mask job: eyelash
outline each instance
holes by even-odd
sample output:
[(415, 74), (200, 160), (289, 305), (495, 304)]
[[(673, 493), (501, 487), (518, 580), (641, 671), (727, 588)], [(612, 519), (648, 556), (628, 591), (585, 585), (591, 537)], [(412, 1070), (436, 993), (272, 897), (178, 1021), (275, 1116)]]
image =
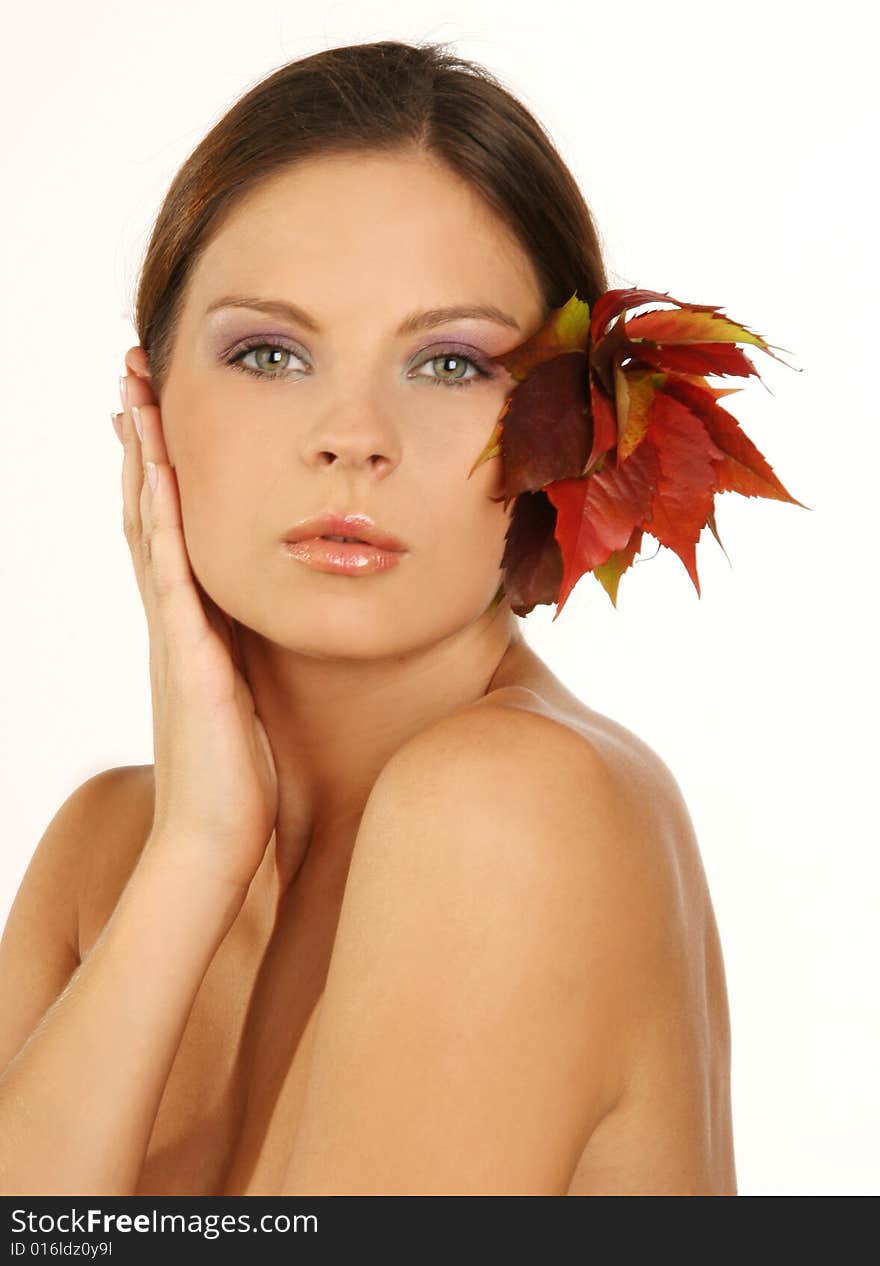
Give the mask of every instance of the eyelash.
[[(244, 365), (243, 358), (252, 350), (266, 348), (287, 352), (290, 356), (302, 359), (296, 351), (279, 343), (254, 340), (241, 347), (232, 357), (226, 359), (225, 363), (239, 372), (247, 373), (261, 380), (285, 380), (289, 373), (296, 373), (300, 371), (288, 371), (273, 373)], [(481, 378), (491, 378), (491, 373), (472, 357), (464, 355), (456, 349), (449, 349), (438, 352), (422, 361), (416, 368), (446, 357), (453, 357), (470, 365), (477, 370), (477, 376), (469, 379), (449, 380), (438, 378), (425, 379), (435, 386), (459, 388), (470, 386)]]

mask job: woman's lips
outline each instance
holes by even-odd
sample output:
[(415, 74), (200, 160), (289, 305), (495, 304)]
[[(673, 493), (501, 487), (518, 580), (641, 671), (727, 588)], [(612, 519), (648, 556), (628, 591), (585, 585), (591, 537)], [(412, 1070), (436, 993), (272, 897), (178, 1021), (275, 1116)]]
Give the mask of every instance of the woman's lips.
[(387, 570), (397, 565), (403, 556), (403, 552), (383, 549), (366, 543), (333, 541), (318, 537), (311, 537), (294, 542), (284, 541), (284, 549), (292, 557), (322, 572), (350, 575), (368, 575)]
[(282, 539), (289, 542), (318, 538), (340, 537), (347, 538), (387, 551), (396, 552), (405, 551), (407, 547), (403, 542), (374, 523), (370, 516), (359, 512), (342, 513), (329, 510), (304, 519), (287, 531)]

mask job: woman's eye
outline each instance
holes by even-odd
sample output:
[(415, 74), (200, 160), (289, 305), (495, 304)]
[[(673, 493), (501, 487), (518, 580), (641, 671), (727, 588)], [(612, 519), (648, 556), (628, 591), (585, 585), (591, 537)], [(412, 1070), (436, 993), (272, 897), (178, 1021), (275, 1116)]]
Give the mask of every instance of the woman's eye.
[[(467, 387), (480, 378), (485, 378), (490, 376), (487, 370), (471, 358), (456, 351), (447, 351), (435, 355), (422, 362), (422, 366), (429, 365), (433, 367), (439, 363), (443, 367), (439, 373), (426, 376), (428, 382), (437, 386)], [(477, 372), (471, 377), (464, 377), (463, 371), (469, 366)], [(414, 375), (419, 378), (424, 375)]]
[[(247, 373), (265, 380), (286, 378), (289, 373), (295, 373), (300, 371), (288, 369), (285, 365), (278, 373), (280, 365), (279, 357), (284, 357), (303, 360), (294, 350), (275, 343), (253, 343), (243, 348), (225, 362), (236, 370)], [(256, 358), (256, 366), (245, 364), (245, 358), (252, 355)]]
[[(225, 361), (230, 367), (263, 380), (282, 380), (302, 372), (283, 363), (282, 357), (302, 361), (302, 357), (295, 351), (280, 344), (255, 341), (238, 351)], [(474, 359), (455, 350), (437, 353), (423, 361), (417, 369), (427, 366), (440, 368), (429, 374), (413, 373), (412, 377), (421, 378), (436, 386), (457, 388), (468, 387), (478, 379), (491, 377), (491, 373)], [(247, 357), (254, 357), (255, 364), (246, 364)], [(468, 368), (475, 372), (470, 376), (466, 376)]]

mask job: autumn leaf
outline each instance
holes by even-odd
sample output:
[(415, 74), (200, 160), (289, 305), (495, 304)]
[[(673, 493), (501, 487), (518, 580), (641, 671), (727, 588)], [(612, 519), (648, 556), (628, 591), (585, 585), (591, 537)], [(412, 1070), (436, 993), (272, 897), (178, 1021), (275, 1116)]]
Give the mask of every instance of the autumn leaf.
[[(714, 494), (726, 491), (781, 500), (809, 509), (789, 494), (761, 453), (717, 400), (741, 388), (715, 388), (706, 381), (706, 375), (761, 376), (737, 343), (752, 345), (772, 356), (771, 343), (710, 305), (686, 304), (663, 293), (634, 288), (605, 291), (591, 308), (575, 294), (521, 345), (494, 359), (517, 381), (471, 471), (496, 456), (502, 460), (502, 501), (516, 500), (505, 540), (503, 589), (515, 614), (526, 615), (537, 604), (556, 603), (555, 621), (581, 575), (592, 571), (616, 607), (619, 578), (633, 564), (646, 532), (678, 555), (700, 596), (695, 547), (706, 525), (722, 547), (714, 516)], [(657, 301), (674, 305), (673, 310), (651, 310), (625, 319), (626, 310)]]

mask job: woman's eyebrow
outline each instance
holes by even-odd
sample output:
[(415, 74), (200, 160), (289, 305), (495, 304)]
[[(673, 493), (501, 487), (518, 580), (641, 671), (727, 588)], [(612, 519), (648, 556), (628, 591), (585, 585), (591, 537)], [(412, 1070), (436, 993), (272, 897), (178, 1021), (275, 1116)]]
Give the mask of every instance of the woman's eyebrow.
[[(401, 323), (397, 330), (397, 336), (407, 335), (449, 321), (461, 319), (483, 319), (506, 325), (516, 330), (521, 329), (514, 317), (492, 304), (462, 304), (411, 312)], [(304, 310), (289, 301), (230, 295), (214, 301), (205, 311), (205, 317), (218, 309), (226, 307), (244, 307), (291, 320), (300, 324), (314, 333), (320, 333), (320, 325)]]

